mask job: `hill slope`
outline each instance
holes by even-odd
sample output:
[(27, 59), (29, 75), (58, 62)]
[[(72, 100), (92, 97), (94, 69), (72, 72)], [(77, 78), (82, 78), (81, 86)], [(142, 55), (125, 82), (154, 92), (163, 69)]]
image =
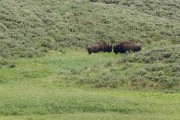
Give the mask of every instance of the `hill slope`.
[(91, 0), (89, 1), (96, 2), (102, 2), (106, 4), (115, 4), (120, 6), (118, 7), (121, 7), (137, 11), (148, 14), (153, 16), (164, 17), (162, 18), (173, 19), (180, 20), (180, 10), (179, 12), (180, 6), (180, 1), (178, 0), (147, 0), (149, 1), (145, 0)]
[[(144, 0), (139, 0), (131, 1), (127, 0), (119, 1), (118, 4), (106, 4), (106, 2), (94, 2), (79, 0), (68, 0), (70, 1), (62, 0), (59, 1), (55, 0), (44, 0), (40, 1), (34, 0), (28, 0), (24, 1), (16, 0), (0, 0), (0, 56), (5, 57), (17, 56), (20, 57), (30, 57), (43, 55), (45, 53), (50, 50), (63, 51), (65, 47), (75, 46), (84, 48), (86, 44), (101, 40), (105, 40), (114, 43), (131, 39), (141, 42), (144, 45), (149, 44), (154, 41), (165, 40), (169, 40), (173, 43), (179, 43), (180, 35), (179, 8), (180, 4), (178, 0), (171, 1), (169, 0), (160, 1), (156, 2), (152, 0), (148, 2)], [(160, 7), (157, 16), (156, 11)]]

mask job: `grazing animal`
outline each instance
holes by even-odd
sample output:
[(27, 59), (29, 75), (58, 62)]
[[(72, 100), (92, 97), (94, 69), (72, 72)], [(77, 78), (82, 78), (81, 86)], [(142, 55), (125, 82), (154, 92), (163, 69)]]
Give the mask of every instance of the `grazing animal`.
[(129, 41), (125, 42), (122, 42), (114, 46), (113, 49), (114, 53), (117, 54), (118, 52), (122, 53), (126, 53), (126, 51), (133, 51), (134, 52), (141, 51), (141, 45), (140, 44), (133, 41)]
[(100, 52), (101, 51), (110, 53), (112, 50), (112, 45), (110, 45), (106, 42), (102, 41), (104, 42), (98, 42), (91, 45), (89, 45), (86, 47), (86, 51), (87, 50), (89, 54), (94, 53)]

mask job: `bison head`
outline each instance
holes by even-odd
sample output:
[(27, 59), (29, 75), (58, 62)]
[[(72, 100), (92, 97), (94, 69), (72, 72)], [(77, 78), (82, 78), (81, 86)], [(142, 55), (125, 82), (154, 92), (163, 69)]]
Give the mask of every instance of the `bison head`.
[(114, 53), (117, 54), (119, 51), (119, 46), (117, 45), (116, 44), (113, 48)]
[(110, 52), (108, 53), (112, 52), (112, 45), (108, 45), (107, 50), (107, 52)]

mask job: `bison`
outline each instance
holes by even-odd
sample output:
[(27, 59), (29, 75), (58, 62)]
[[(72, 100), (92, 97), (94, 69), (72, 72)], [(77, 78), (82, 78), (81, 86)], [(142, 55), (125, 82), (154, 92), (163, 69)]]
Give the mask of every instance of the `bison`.
[(114, 53), (117, 54), (118, 52), (122, 53), (126, 53), (126, 51), (135, 51), (133, 52), (141, 51), (141, 45), (140, 44), (133, 41), (129, 41), (125, 42), (122, 42), (114, 46), (113, 49)]
[(90, 45), (89, 44), (86, 48), (89, 54), (93, 53), (91, 52), (96, 53), (101, 51), (110, 53), (112, 50), (112, 45), (110, 45), (106, 42), (97, 42), (97, 43)]

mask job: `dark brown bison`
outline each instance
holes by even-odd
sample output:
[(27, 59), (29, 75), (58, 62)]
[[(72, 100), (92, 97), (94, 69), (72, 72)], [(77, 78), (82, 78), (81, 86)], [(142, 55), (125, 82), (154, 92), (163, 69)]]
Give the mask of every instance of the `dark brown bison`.
[(117, 54), (118, 52), (122, 53), (126, 53), (126, 51), (135, 51), (133, 52), (141, 51), (141, 45), (140, 44), (133, 41), (129, 41), (125, 42), (122, 42), (114, 46), (113, 49), (114, 53)]
[(89, 44), (86, 48), (89, 54), (93, 53), (91, 52), (96, 53), (101, 51), (105, 52), (109, 52), (109, 54), (112, 50), (112, 45), (110, 45), (106, 42), (97, 42), (97, 43), (90, 45)]

